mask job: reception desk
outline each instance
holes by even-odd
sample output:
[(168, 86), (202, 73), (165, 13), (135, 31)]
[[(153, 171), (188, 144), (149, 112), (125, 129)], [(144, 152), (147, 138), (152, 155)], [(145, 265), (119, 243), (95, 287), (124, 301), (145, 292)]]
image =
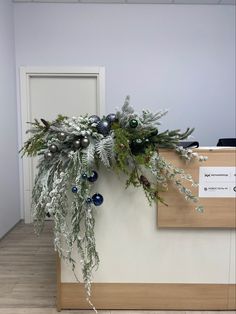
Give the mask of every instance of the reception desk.
[[(215, 194), (209, 196), (206, 190), (195, 189), (196, 194), (204, 195), (200, 199), (205, 208), (203, 213), (197, 212), (194, 207), (181, 198), (172, 187), (163, 195), (169, 206), (149, 206), (142, 189), (124, 188), (125, 177), (119, 178), (111, 172), (101, 169), (99, 173), (99, 179), (93, 186), (94, 190), (104, 196), (104, 203), (95, 211), (97, 248), (100, 258), (100, 267), (94, 275), (91, 299), (97, 309), (109, 309), (196, 310), (229, 310), (236, 309), (235, 298), (235, 197)], [(86, 301), (83, 284), (76, 281), (69, 265), (58, 259), (57, 264), (57, 309), (91, 309)], [(200, 167), (230, 167), (235, 166), (235, 149), (211, 148), (195, 150), (202, 154), (208, 156), (208, 161), (204, 163), (185, 164), (179, 161), (174, 153), (166, 151), (161, 152), (166, 158), (184, 168), (199, 180)], [(79, 265), (76, 270), (78, 277), (82, 278)], [(74, 251), (74, 259), (80, 260)]]

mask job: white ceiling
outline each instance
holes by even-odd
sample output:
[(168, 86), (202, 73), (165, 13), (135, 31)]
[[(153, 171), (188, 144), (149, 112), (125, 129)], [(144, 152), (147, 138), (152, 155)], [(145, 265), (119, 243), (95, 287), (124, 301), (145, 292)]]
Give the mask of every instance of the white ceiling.
[(39, 2), (44, 3), (42, 2), (55, 3), (112, 3), (131, 4), (135, 4), (139, 3), (144, 4), (185, 4), (192, 5), (203, 4), (210, 5), (208, 4), (217, 5), (217, 4), (224, 5), (236, 5), (236, 0), (13, 0), (13, 2)]

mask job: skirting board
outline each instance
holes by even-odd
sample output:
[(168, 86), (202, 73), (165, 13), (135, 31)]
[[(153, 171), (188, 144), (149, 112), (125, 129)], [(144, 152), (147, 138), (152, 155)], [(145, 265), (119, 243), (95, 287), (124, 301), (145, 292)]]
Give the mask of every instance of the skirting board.
[[(236, 309), (236, 302), (235, 297), (236, 285), (232, 284), (182, 284), (162, 283), (158, 284), (130, 283), (94, 283), (92, 286), (92, 295), (91, 300), (97, 309), (136, 310), (232, 310)], [(57, 305), (57, 310), (66, 309), (92, 309), (87, 302), (83, 283), (61, 283), (59, 288), (61, 290), (58, 294)]]

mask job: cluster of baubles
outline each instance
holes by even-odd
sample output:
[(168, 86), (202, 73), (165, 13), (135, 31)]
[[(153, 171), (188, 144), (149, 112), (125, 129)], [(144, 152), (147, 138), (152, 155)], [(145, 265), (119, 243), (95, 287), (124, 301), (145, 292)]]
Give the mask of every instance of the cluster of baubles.
[[(93, 115), (88, 118), (92, 126), (96, 128), (96, 131), (104, 136), (106, 136), (110, 133), (111, 129), (113, 123), (118, 121), (116, 114), (110, 113), (105, 117), (101, 119), (98, 115)], [(142, 139), (140, 138), (133, 139), (130, 145), (131, 152), (135, 155), (144, 152), (146, 148), (152, 141), (153, 136), (157, 135), (158, 131), (154, 131), (156, 132), (150, 134), (150, 136)], [(89, 137), (85, 136), (82, 136), (75, 138), (71, 144), (71, 149), (76, 150), (86, 148), (90, 145), (90, 141)], [(92, 197), (88, 197), (86, 200), (87, 204), (93, 203), (96, 207), (103, 203), (103, 197), (100, 193), (95, 193)], [(55, 153), (57, 153), (60, 149), (58, 146), (58, 144), (52, 143), (45, 152), (44, 155), (47, 160), (51, 159)], [(81, 174), (82, 179), (87, 180), (92, 183), (96, 181), (98, 177), (97, 171), (93, 171), (88, 177), (86, 173)], [(138, 120), (134, 118), (129, 119), (129, 128), (133, 129), (137, 128), (139, 124)], [(59, 132), (57, 135), (58, 140), (62, 142), (66, 140), (67, 136), (66, 132)], [(71, 189), (72, 193), (77, 193), (78, 189), (75, 185)]]
[[(82, 148), (86, 148), (89, 146), (90, 142), (89, 138), (86, 136), (82, 136), (84, 137), (79, 137), (74, 140), (72, 144), (72, 149), (76, 150)], [(47, 151), (44, 154), (44, 155), (46, 159), (50, 159), (54, 156), (52, 155), (56, 153), (59, 151), (59, 146), (53, 143), (49, 146)], [(60, 132), (59, 134), (58, 132), (57, 138), (62, 142), (66, 139), (66, 135), (64, 132)]]
[[(116, 114), (112, 113), (110, 113), (105, 117), (101, 119), (100, 118), (99, 116), (95, 115), (91, 115), (89, 118), (90, 123), (95, 125), (97, 132), (103, 135), (103, 136), (107, 136), (110, 132), (112, 124), (112, 123), (117, 122), (117, 118)], [(86, 136), (74, 138), (74, 140), (72, 143), (72, 149), (76, 150), (79, 149), (87, 148), (88, 147), (90, 143), (90, 139)], [(48, 147), (48, 150), (44, 152), (45, 159), (50, 160), (53, 156), (53, 155), (59, 151), (59, 148), (57, 144), (53, 143)], [(57, 135), (58, 140), (62, 142), (66, 140), (67, 134), (64, 132), (59, 132)], [(136, 128), (138, 125), (138, 120), (133, 118), (134, 119), (130, 119), (129, 124), (130, 128)], [(131, 144), (131, 150), (134, 146), (138, 147), (140, 146), (144, 147), (143, 144), (144, 144), (142, 140), (137, 139), (135, 143)], [(145, 143), (147, 144), (147, 140)]]
[[(110, 132), (112, 123), (117, 121), (117, 119), (116, 114), (112, 113), (108, 114), (105, 118), (101, 119), (100, 118), (99, 116), (95, 115), (89, 116), (89, 120), (91, 124), (96, 124), (96, 131), (104, 136), (107, 136)], [(76, 149), (74, 150), (86, 148), (90, 145), (90, 139), (86, 136), (82, 136), (84, 137), (79, 137), (75, 138), (72, 144), (72, 149)], [(49, 160), (50, 159), (52, 158), (55, 153), (59, 151), (59, 147), (55, 144), (54, 143), (49, 146), (47, 151), (44, 153), (45, 159)], [(67, 136), (65, 132), (59, 132), (57, 135), (58, 140), (62, 142), (65, 141)]]
[(107, 136), (109, 133), (111, 129), (112, 123), (117, 121), (117, 119), (116, 114), (110, 113), (112, 114), (108, 114), (105, 118), (101, 119), (100, 118), (99, 116), (95, 115), (90, 116), (89, 119), (90, 123), (92, 124), (96, 124), (96, 128), (97, 132), (103, 135), (103, 136)]
[[(91, 123), (92, 124), (96, 124), (96, 128), (98, 133), (102, 134), (103, 136), (107, 136), (109, 133), (111, 129), (112, 123), (117, 122), (118, 120), (116, 114), (112, 113), (111, 113), (101, 120), (99, 116), (95, 115), (90, 116), (89, 119)], [(130, 128), (136, 128), (138, 125), (138, 120), (133, 118), (134, 119), (130, 119), (129, 124)]]
[(133, 139), (131, 143), (130, 144), (130, 148), (133, 155), (137, 155), (141, 153), (145, 153), (145, 150), (150, 144), (155, 143), (154, 137), (158, 134), (158, 130), (154, 130), (147, 136), (143, 138), (137, 138)]
[[(92, 203), (96, 206), (100, 206), (103, 202), (103, 196), (101, 194), (97, 193), (95, 193), (92, 197), (88, 197), (86, 200), (87, 205), (88, 204)], [(98, 173), (97, 172), (93, 170), (91, 174), (88, 177), (86, 173), (82, 173), (81, 177), (82, 177), (83, 180), (87, 180), (92, 183), (96, 181), (98, 177)], [(73, 194), (78, 192), (78, 190), (77, 186), (73, 186), (71, 190)]]

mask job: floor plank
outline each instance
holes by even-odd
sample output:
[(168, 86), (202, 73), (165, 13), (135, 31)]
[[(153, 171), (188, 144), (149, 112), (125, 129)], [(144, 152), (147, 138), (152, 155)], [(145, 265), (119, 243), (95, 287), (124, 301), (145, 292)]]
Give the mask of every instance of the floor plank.
[[(33, 225), (21, 222), (4, 238), (0, 242), (0, 313), (21, 313), (33, 313), (35, 312), (28, 312), (27, 308), (47, 308), (48, 314), (55, 308), (56, 288), (55, 251), (54, 253), (53, 243), (52, 222), (46, 222), (44, 230), (40, 237), (35, 235)], [(36, 313), (42, 311), (44, 314), (45, 309), (42, 310), (38, 309)]]

